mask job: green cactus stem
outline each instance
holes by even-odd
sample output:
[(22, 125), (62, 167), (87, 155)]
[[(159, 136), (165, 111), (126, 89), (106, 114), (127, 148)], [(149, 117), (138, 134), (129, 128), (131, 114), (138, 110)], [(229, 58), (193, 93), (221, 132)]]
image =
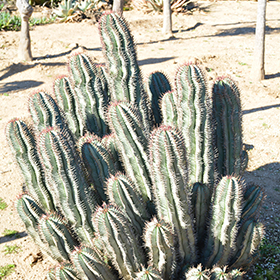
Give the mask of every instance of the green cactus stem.
[(102, 254), (97, 248), (91, 247), (93, 248), (83, 246), (79, 248), (72, 252), (71, 259), (80, 275), (82, 275), (82, 280), (89, 280), (87, 279), (96, 280), (117, 280), (118, 278), (112, 271), (108, 264), (104, 262)]
[(185, 276), (186, 280), (209, 280), (209, 270), (203, 270), (203, 268), (201, 264), (200, 263), (197, 267), (193, 267), (189, 268), (185, 274)]
[(102, 201), (107, 202), (107, 197), (104, 191), (104, 186), (105, 182), (110, 176), (115, 174), (115, 170), (114, 163), (110, 155), (102, 143), (100, 138), (95, 135), (86, 135), (80, 138), (78, 146), (85, 164), (92, 183), (93, 183), (94, 187)]
[(70, 71), (72, 75), (74, 81), (76, 94), (78, 95), (79, 102), (82, 110), (86, 118), (86, 122), (87, 130), (96, 134), (101, 137), (108, 133), (108, 128), (105, 121), (105, 111), (106, 106), (109, 102), (108, 97), (104, 91), (103, 92), (102, 83), (99, 74), (95, 66), (91, 60), (87, 55), (83, 54), (76, 54), (71, 57), (69, 63), (70, 67)]
[(31, 129), (27, 124), (22, 121), (18, 119), (12, 119), (7, 125), (6, 130), (6, 134), (9, 144), (22, 173), (25, 182), (25, 186), (28, 191), (35, 199), (41, 206), (45, 211), (55, 210), (53, 199), (51, 193), (46, 184), (43, 169), (39, 157), (37, 149), (37, 144)]
[(162, 122), (164, 125), (176, 127), (178, 126), (178, 120), (177, 109), (175, 101), (176, 100), (174, 91), (171, 91), (167, 92), (162, 96), (160, 105), (162, 113)]
[(188, 186), (187, 167), (187, 162), (184, 143), (182, 135), (179, 131), (173, 128), (165, 126), (161, 126), (161, 127), (153, 131), (150, 142), (150, 158), (151, 172), (153, 183), (153, 192), (158, 218), (164, 220), (171, 225), (178, 239), (179, 249), (178, 253), (184, 263), (190, 263), (195, 262), (196, 257), (195, 240), (194, 232), (192, 222), (192, 217), (190, 213), (190, 206), (189, 196), (190, 190)]
[(140, 271), (142, 265), (146, 264), (143, 252), (139, 242), (139, 236), (135, 234), (135, 232), (131, 226), (130, 221), (127, 217), (124, 212), (112, 205), (103, 204), (102, 207), (97, 208), (93, 218), (93, 223), (98, 235), (102, 240), (106, 255), (120, 274), (120, 278), (129, 279), (131, 280), (135, 278), (137, 271)]
[(151, 124), (150, 122), (151, 116), (150, 109), (148, 105), (148, 96), (144, 89), (141, 72), (137, 62), (137, 56), (133, 37), (124, 18), (114, 13), (105, 13), (101, 18), (99, 24), (99, 29), (103, 51), (106, 60), (108, 84), (110, 89), (111, 97), (113, 101), (125, 101), (136, 105), (140, 111), (141, 116), (146, 130), (150, 131)]
[(150, 189), (151, 185), (151, 180), (149, 174), (149, 164), (147, 155), (148, 143), (146, 136), (144, 133), (144, 128), (139, 115), (139, 111), (131, 105), (125, 102), (113, 103), (108, 110), (108, 118), (109, 126), (116, 138), (116, 142), (121, 155), (121, 159), (126, 173), (131, 179), (135, 185), (145, 201), (151, 200), (151, 193)]
[(61, 131), (57, 128), (47, 128), (40, 134), (39, 145), (40, 153), (47, 175), (47, 183), (55, 194), (56, 200), (56, 204), (65, 218), (66, 216), (70, 224), (75, 226), (77, 233), (84, 242), (91, 244), (91, 240), (93, 237), (93, 230), (91, 222), (91, 215), (96, 204), (88, 184), (86, 178), (81, 161), (76, 152), (75, 146), (68, 134), (67, 131)]
[(189, 183), (193, 184), (197, 182), (213, 186), (214, 182), (214, 160), (212, 144), (211, 111), (211, 100), (207, 93), (207, 88), (203, 72), (198, 66), (191, 64), (185, 64), (180, 67), (177, 72), (175, 78), (177, 107), (178, 113), (178, 127), (183, 133), (185, 141), (189, 163)]
[(172, 227), (163, 220), (158, 221), (155, 217), (151, 221), (146, 224), (143, 238), (145, 242), (145, 245), (148, 249), (149, 260), (149, 264), (155, 268), (160, 272), (162, 279), (171, 279), (176, 268), (176, 260), (175, 251), (174, 244), (175, 246), (174, 233)]
[(55, 277), (57, 277), (53, 279), (60, 280), (82, 280), (78, 275), (73, 266), (69, 263), (63, 263), (61, 264), (55, 268)]
[(152, 73), (148, 76), (147, 83), (147, 90), (149, 98), (151, 103), (153, 115), (155, 119), (155, 123), (159, 126), (162, 122), (162, 114), (160, 108), (160, 101), (164, 93), (171, 91), (171, 87), (169, 82), (168, 79), (165, 74), (159, 71), (157, 71)]
[(163, 280), (163, 278), (161, 276), (159, 271), (154, 268), (154, 267), (150, 265), (146, 268), (144, 267), (143, 266), (141, 271), (137, 273), (137, 278), (136, 276), (135, 280)]
[(213, 117), (216, 123), (214, 136), (218, 154), (216, 166), (218, 172), (221, 176), (232, 175), (240, 175), (242, 171), (243, 161), (244, 156), (242, 156), (243, 143), (242, 140), (242, 127), (241, 118), (242, 114), (241, 110), (240, 93), (235, 83), (230, 78), (219, 77), (214, 83), (212, 91), (213, 93)]

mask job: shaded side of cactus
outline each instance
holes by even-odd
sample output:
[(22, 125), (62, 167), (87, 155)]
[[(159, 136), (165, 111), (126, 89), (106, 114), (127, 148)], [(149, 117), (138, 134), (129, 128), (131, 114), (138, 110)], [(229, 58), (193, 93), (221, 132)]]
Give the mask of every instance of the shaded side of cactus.
[(137, 105), (140, 112), (145, 129), (149, 132), (151, 127), (150, 118), (151, 116), (148, 104), (148, 97), (145, 91), (139, 66), (138, 65), (136, 51), (133, 37), (131, 34), (125, 19), (114, 13), (107, 13), (101, 17), (99, 24), (100, 35), (108, 73), (107, 77), (111, 95), (112, 101), (125, 101)]
[(38, 228), (42, 239), (47, 245), (49, 250), (48, 251), (54, 259), (55, 259), (59, 262), (70, 261), (70, 253), (74, 250), (74, 246), (78, 245), (76, 240), (74, 239), (65, 222), (56, 214), (52, 213), (53, 214), (43, 215), (38, 223)]
[(229, 78), (225, 78), (221, 77), (216, 80), (213, 86), (212, 93), (213, 91), (213, 117), (216, 123), (216, 127), (214, 137), (218, 155), (216, 166), (218, 172), (221, 176), (232, 175), (240, 175), (242, 171), (243, 161), (244, 156), (242, 156), (243, 148), (242, 135), (241, 110), (240, 93), (235, 83)]
[(149, 264), (158, 270), (162, 279), (170, 279), (174, 274), (176, 267), (176, 257), (174, 245), (175, 245), (175, 240), (174, 233), (171, 226), (169, 225), (163, 220), (158, 221), (155, 217), (151, 221), (146, 224), (144, 232), (143, 238), (145, 242), (145, 245), (148, 249), (149, 260)]
[(105, 181), (112, 175), (110, 174), (115, 174), (115, 170), (114, 163), (110, 155), (104, 146), (99, 138), (94, 135), (87, 135), (80, 138), (79, 143), (79, 149), (91, 180), (96, 191), (101, 200), (102, 201), (106, 202), (107, 198), (104, 189)]
[(192, 222), (192, 217), (190, 213), (190, 207), (189, 196), (190, 190), (188, 186), (187, 168), (187, 162), (184, 143), (182, 135), (177, 130), (170, 127), (162, 126), (161, 127), (153, 131), (150, 142), (150, 158), (151, 172), (153, 183), (153, 194), (158, 218), (164, 220), (168, 223), (171, 224), (178, 240), (178, 253), (184, 263), (191, 263), (196, 261), (195, 237)]
[(56, 98), (56, 100), (59, 106), (63, 111), (68, 124), (69, 128), (75, 136), (77, 138), (83, 135), (86, 129), (85, 119), (86, 118), (81, 109), (78, 100), (77, 96), (71, 81), (69, 77), (65, 76), (61, 76), (55, 80), (54, 85), (54, 91)]
[(118, 279), (116, 274), (114, 274), (109, 266), (104, 260), (102, 254), (98, 249), (94, 247), (89, 247), (83, 246), (79, 248), (72, 252), (71, 257), (72, 261), (80, 275), (82, 275), (82, 279), (101, 280), (114, 280)]
[(41, 206), (45, 211), (54, 210), (55, 208), (53, 201), (52, 195), (46, 184), (43, 169), (39, 157), (34, 136), (31, 130), (26, 123), (18, 119), (12, 119), (8, 124), (6, 128), (6, 133), (9, 144), (23, 175), (28, 192), (30, 193)]
[(121, 159), (126, 173), (134, 183), (145, 201), (151, 200), (151, 193), (150, 189), (151, 185), (151, 181), (149, 173), (149, 163), (147, 153), (148, 143), (140, 117), (137, 109), (125, 102), (120, 103), (115, 103), (110, 106), (108, 110), (108, 120), (111, 131), (113, 132), (116, 138), (116, 142), (121, 155)]
[(54, 271), (55, 277), (56, 280), (81, 280), (81, 279), (78, 275), (73, 266), (69, 263), (62, 263), (62, 264), (56, 267)]
[(212, 146), (211, 113), (211, 101), (207, 93), (206, 83), (203, 72), (198, 66), (191, 64), (185, 64), (178, 69), (175, 79), (178, 116), (178, 127), (183, 133), (185, 139), (187, 154), (189, 161), (189, 181), (192, 185), (197, 182), (208, 184), (212, 186), (214, 182), (214, 154)]
[(164, 125), (177, 127), (178, 125), (178, 114), (176, 104), (176, 99), (175, 92), (173, 91), (169, 91), (162, 96), (160, 105), (162, 113), (162, 122)]
[(87, 55), (83, 54), (78, 54), (72, 56), (69, 63), (70, 67), (70, 71), (72, 75), (74, 81), (76, 94), (77, 94), (81, 106), (81, 110), (85, 112), (87, 129), (89, 132), (93, 132), (101, 137), (108, 133), (108, 128), (105, 121), (105, 113), (106, 107), (109, 102), (108, 97), (104, 91), (103, 93), (102, 83), (97, 70), (95, 66), (91, 60)]
[(113, 203), (123, 210), (127, 215), (130, 219), (131, 223), (139, 235), (142, 236), (144, 226), (144, 222), (150, 219), (151, 217), (146, 208), (146, 206), (140, 194), (136, 189), (136, 188), (129, 178), (123, 174), (119, 173), (118, 172), (115, 176), (111, 176), (106, 185), (106, 192), (109, 198), (109, 202)]
[(235, 242), (238, 231), (238, 229), (242, 208), (242, 196), (243, 196), (240, 183), (234, 177), (223, 177), (215, 189), (212, 199), (212, 215), (209, 224), (209, 228), (208, 239), (206, 247), (205, 254), (209, 256), (206, 262), (206, 267), (212, 267), (216, 265), (222, 266), (227, 265), (231, 255), (235, 247)]
[(139, 242), (139, 236), (135, 234), (135, 232), (130, 225), (130, 221), (123, 212), (112, 205), (104, 205), (97, 209), (93, 218), (93, 223), (98, 235), (102, 240), (106, 256), (112, 263), (119, 273), (121, 278), (133, 280), (136, 275), (136, 272), (141, 269), (141, 265), (145, 265), (145, 260), (143, 252)]
[(66, 216), (70, 224), (75, 226), (78, 236), (85, 242), (91, 243), (91, 239), (93, 238), (93, 230), (91, 222), (91, 215), (96, 204), (92, 195), (86, 179), (82, 164), (80, 159), (76, 152), (75, 147), (71, 139), (65, 131), (61, 131), (57, 128), (49, 128), (41, 132), (39, 143), (40, 154), (45, 168), (47, 179), (47, 183), (55, 194), (56, 200), (56, 204), (65, 218)]
[(152, 112), (155, 119), (155, 123), (159, 126), (162, 122), (162, 113), (160, 109), (160, 101), (164, 93), (171, 91), (171, 86), (165, 74), (159, 71), (157, 71), (152, 73), (148, 76), (147, 83), (147, 90), (150, 101), (151, 102)]

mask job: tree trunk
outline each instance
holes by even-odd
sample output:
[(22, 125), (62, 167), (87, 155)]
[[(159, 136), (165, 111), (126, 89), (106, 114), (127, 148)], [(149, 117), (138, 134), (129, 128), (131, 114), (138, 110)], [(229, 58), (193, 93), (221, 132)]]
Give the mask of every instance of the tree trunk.
[(27, 61), (31, 61), (32, 59), (31, 48), (31, 44), (29, 28), (29, 19), (33, 11), (33, 9), (29, 4), (28, 0), (17, 0), (16, 4), (19, 11), (21, 15), (21, 21), (22, 19), (21, 26), (20, 38), (19, 51), (19, 59), (22, 60)]
[(170, 0), (163, 0), (163, 33), (166, 34), (172, 35), (172, 16), (171, 5)]
[(113, 11), (117, 13), (121, 16), (123, 16), (123, 10), (124, 4), (124, 0), (114, 0), (113, 3)]
[(253, 78), (258, 81), (265, 79), (265, 69), (264, 65), (265, 61), (265, 37), (266, 15), (266, 5), (267, 1), (265, 0), (258, 0), (258, 10), (256, 27), (255, 38), (255, 46), (254, 55), (253, 59), (254, 59), (252, 71)]

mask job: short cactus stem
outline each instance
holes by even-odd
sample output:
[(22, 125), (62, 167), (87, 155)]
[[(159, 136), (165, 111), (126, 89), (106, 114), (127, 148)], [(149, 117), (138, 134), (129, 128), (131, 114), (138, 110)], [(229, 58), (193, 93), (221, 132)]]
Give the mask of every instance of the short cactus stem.
[(172, 225), (174, 231), (177, 235), (179, 246), (178, 253), (184, 263), (195, 262), (195, 239), (192, 221), (192, 217), (190, 213), (190, 205), (189, 196), (190, 190), (188, 186), (187, 167), (187, 162), (183, 137), (179, 131), (171, 127), (161, 126), (161, 127), (153, 131), (150, 143), (150, 158), (151, 172), (153, 183), (153, 192), (158, 218), (163, 220)]
[(166, 278), (162, 278), (162, 277), (159, 271), (152, 266), (151, 265), (146, 268), (144, 267), (143, 266), (141, 271), (137, 273), (137, 278), (136, 276), (135, 280), (157, 280), (168, 279)]
[(209, 271), (207, 268), (205, 271), (200, 263), (197, 267), (192, 267), (188, 269), (185, 273), (185, 276), (186, 280), (209, 280)]
[(61, 264), (55, 268), (55, 274), (56, 280), (82, 280), (79, 276), (77, 272), (75, 270), (73, 266), (69, 263), (63, 263)]
[(164, 125), (176, 127), (178, 126), (178, 120), (177, 109), (175, 101), (175, 92), (173, 91), (169, 91), (164, 94), (161, 99), (161, 102), (162, 120), (163, 118), (162, 122)]
[(242, 130), (241, 115), (242, 117), (240, 95), (238, 88), (230, 78), (219, 77), (215, 82), (212, 89), (213, 95), (213, 117), (216, 123), (214, 136), (218, 154), (216, 166), (218, 172), (221, 176), (232, 175), (241, 175), (243, 163), (241, 159), (246, 158), (242, 153), (243, 146), (242, 137)]
[(72, 261), (80, 275), (82, 276), (82, 280), (92, 279), (92, 280), (96, 279), (103, 280), (117, 280), (117, 277), (112, 271), (108, 264), (104, 262), (102, 254), (97, 248), (83, 246), (79, 248), (72, 252), (71, 257)]
[(212, 144), (211, 111), (211, 100), (207, 93), (207, 88), (203, 72), (198, 66), (191, 64), (185, 64), (178, 69), (175, 80), (176, 90), (176, 98), (178, 114), (178, 128), (183, 132), (189, 161), (189, 183), (193, 184), (197, 182), (210, 185), (214, 185), (214, 154)]
[(101, 238), (104, 245), (105, 253), (119, 273), (121, 278), (128, 279), (134, 279), (136, 275), (136, 272), (140, 270), (141, 266), (145, 264), (144, 254), (139, 243), (139, 236), (137, 236), (130, 225), (130, 222), (124, 212), (112, 205), (104, 205), (101, 207), (97, 208), (93, 220), (94, 228), (96, 229), (97, 235)]

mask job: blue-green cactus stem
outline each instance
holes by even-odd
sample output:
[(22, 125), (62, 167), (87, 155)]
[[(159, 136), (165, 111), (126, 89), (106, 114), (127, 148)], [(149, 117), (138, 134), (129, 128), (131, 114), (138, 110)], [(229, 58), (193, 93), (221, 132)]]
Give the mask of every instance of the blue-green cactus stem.
[(176, 100), (175, 96), (176, 92), (174, 91), (171, 91), (167, 92), (162, 96), (160, 105), (162, 114), (162, 122), (164, 125), (176, 127), (178, 126), (178, 120), (177, 109), (175, 101)]
[(77, 94), (81, 108), (84, 113), (86, 117), (86, 123), (88, 131), (93, 132), (101, 137), (108, 133), (108, 128), (105, 121), (105, 116), (106, 106), (109, 102), (108, 97), (104, 91), (103, 93), (102, 83), (97, 70), (95, 66), (91, 60), (87, 55), (83, 54), (79, 54), (71, 56), (69, 64), (70, 66), (70, 71), (72, 75), (74, 81), (76, 94)]
[(242, 187), (240, 183), (236, 178), (227, 176), (228, 177), (223, 177), (215, 189), (212, 199), (212, 216), (209, 222), (209, 228), (208, 239), (205, 251), (205, 255), (210, 255), (207, 260), (206, 265), (207, 267), (211, 267), (215, 265), (223, 266), (228, 264), (232, 251), (235, 247), (235, 242), (238, 231), (238, 227), (241, 215), (242, 207), (242, 199), (243, 195), (242, 191)]
[(149, 264), (158, 270), (160, 274), (163, 279), (171, 279), (176, 268), (175, 243), (174, 233), (172, 227), (163, 220), (158, 221), (155, 217), (151, 221), (146, 224), (144, 232), (143, 238), (145, 242), (145, 246), (148, 248), (149, 260)]
[(200, 263), (197, 267), (193, 267), (189, 268), (185, 273), (185, 276), (186, 280), (209, 280), (209, 271), (207, 268), (205, 271)]
[(129, 220), (124, 212), (112, 205), (107, 205), (105, 204), (97, 209), (93, 218), (93, 223), (98, 235), (100, 236), (104, 245), (105, 253), (106, 255), (120, 274), (120, 278), (129, 279), (131, 280), (135, 278), (136, 272), (141, 269), (141, 265), (145, 265), (145, 260), (143, 252), (139, 242), (140, 237), (137, 235), (131, 226)]
[(99, 24), (99, 28), (104, 55), (106, 60), (106, 64), (108, 73), (107, 75), (112, 101), (125, 101), (137, 105), (143, 120), (144, 126), (147, 131), (150, 131), (151, 124), (150, 119), (151, 115), (149, 106), (148, 105), (148, 97), (146, 92), (145, 92), (141, 73), (137, 61), (136, 51), (133, 37), (124, 18), (114, 13), (106, 13), (101, 18)]
[(187, 162), (185, 148), (182, 134), (176, 129), (162, 125), (161, 127), (153, 131), (150, 142), (150, 156), (151, 174), (153, 182), (153, 192), (158, 218), (164, 220), (171, 225), (178, 238), (179, 250), (179, 255), (184, 263), (190, 263), (195, 262), (196, 257), (195, 238), (192, 221), (192, 216), (190, 213), (190, 203), (189, 198), (190, 190), (188, 185), (187, 168)]
[(178, 69), (175, 79), (178, 116), (178, 128), (182, 131), (185, 141), (189, 165), (189, 183), (193, 184), (197, 182), (212, 185), (214, 184), (214, 154), (212, 146), (211, 111), (212, 107), (210, 98), (207, 93), (207, 87), (203, 72), (199, 67), (193, 64), (185, 64)]
[(157, 71), (152, 73), (148, 76), (147, 83), (147, 90), (148, 94), (152, 107), (152, 111), (155, 121), (156, 124), (159, 125), (162, 123), (162, 113), (160, 109), (160, 100), (164, 93), (171, 91), (171, 86), (165, 74), (159, 71)]
[(104, 95), (107, 96), (108, 96), (108, 103), (111, 99), (110, 93), (109, 89), (108, 80), (106, 69), (105, 67), (99, 64), (100, 65), (96, 65), (97, 70), (99, 78), (100, 78), (102, 87), (102, 92), (104, 92)]
[(39, 157), (37, 149), (37, 144), (31, 129), (26, 123), (18, 119), (12, 119), (8, 124), (6, 128), (6, 136), (12, 151), (18, 164), (20, 168), (25, 182), (25, 186), (28, 191), (35, 199), (41, 206), (45, 211), (53, 210), (55, 209), (51, 193), (46, 184), (43, 169)]
[(79, 149), (81, 153), (82, 157), (87, 169), (91, 180), (93, 184), (95, 189), (102, 201), (106, 202), (107, 198), (104, 190), (104, 186), (105, 182), (110, 176), (115, 174), (115, 170), (114, 163), (110, 155), (102, 143), (100, 138), (95, 135), (86, 135), (79, 139)]
[(82, 278), (80, 278), (77, 272), (74, 268), (72, 264), (68, 263), (63, 263), (61, 264), (55, 268), (55, 274), (56, 280), (82, 280)]
[(113, 103), (108, 110), (108, 120), (110, 128), (116, 137), (116, 141), (126, 173), (134, 183), (138, 190), (141, 194), (145, 201), (151, 200), (151, 181), (149, 173), (149, 165), (147, 153), (148, 143), (146, 136), (144, 132), (143, 124), (140, 119), (139, 112), (131, 105), (125, 102)]
[(124, 210), (124, 211), (130, 219), (133, 226), (136, 230), (140, 237), (142, 236), (144, 225), (144, 221), (150, 220), (151, 216), (148, 212), (141, 196), (134, 185), (128, 177), (121, 173), (117, 173), (115, 176), (111, 176), (106, 185), (106, 192), (109, 198), (109, 202), (113, 203), (119, 207)]
[(85, 122), (86, 117), (81, 113), (83, 113), (80, 107), (81, 106), (71, 81), (69, 77), (65, 76), (60, 76), (55, 80), (54, 85), (54, 91), (56, 98), (57, 103), (63, 111), (69, 127), (75, 137), (78, 138), (83, 135), (86, 129)]
[(136, 276), (135, 280), (158, 280), (169, 279), (167, 278), (162, 278), (160, 272), (152, 266), (150, 265), (146, 268), (144, 267), (143, 266), (141, 271), (137, 273), (137, 278)]
[(75, 268), (79, 271), (82, 280), (117, 280), (118, 278), (112, 271), (108, 264), (104, 260), (104, 258), (101, 252), (96, 248), (92, 247), (92, 248), (84, 246), (81, 247), (72, 252), (71, 258)]
[(195, 183), (192, 188), (191, 203), (192, 201), (192, 210), (194, 217), (194, 226), (197, 238), (197, 247), (199, 252), (200, 252), (205, 244), (205, 237), (207, 234), (207, 220), (210, 208), (211, 196), (211, 191), (209, 187), (207, 185), (199, 183)]
[(59, 208), (59, 209), (68, 220), (71, 225), (75, 226), (76, 231), (81, 240), (90, 244), (93, 237), (93, 231), (91, 221), (91, 215), (96, 204), (94, 200), (85, 175), (81, 161), (76, 151), (75, 146), (71, 139), (65, 131), (61, 131), (57, 128), (48, 128), (42, 132), (39, 141), (39, 147), (42, 160), (43, 161), (47, 176), (47, 183), (52, 189), (55, 194), (56, 200), (56, 204)]
[(229, 78), (219, 77), (214, 83), (212, 91), (213, 93), (213, 117), (216, 123), (216, 128), (214, 136), (218, 154), (216, 166), (218, 172), (221, 176), (230, 175), (240, 175), (242, 171), (242, 151), (243, 147), (242, 136), (242, 125), (241, 118), (242, 114), (241, 110), (240, 93), (235, 83)]
[(48, 251), (54, 259), (56, 259), (58, 262), (69, 261), (71, 252), (74, 250), (74, 246), (78, 245), (77, 241), (73, 238), (73, 234), (68, 228), (65, 221), (56, 214), (52, 213), (53, 214), (43, 215), (39, 221), (38, 226), (39, 232), (42, 239), (47, 245), (49, 249)]
[(211, 273), (210, 280), (227, 280), (231, 279), (229, 274), (227, 272), (227, 268), (226, 266), (222, 267), (217, 267), (219, 266), (215, 267), (211, 270)]

